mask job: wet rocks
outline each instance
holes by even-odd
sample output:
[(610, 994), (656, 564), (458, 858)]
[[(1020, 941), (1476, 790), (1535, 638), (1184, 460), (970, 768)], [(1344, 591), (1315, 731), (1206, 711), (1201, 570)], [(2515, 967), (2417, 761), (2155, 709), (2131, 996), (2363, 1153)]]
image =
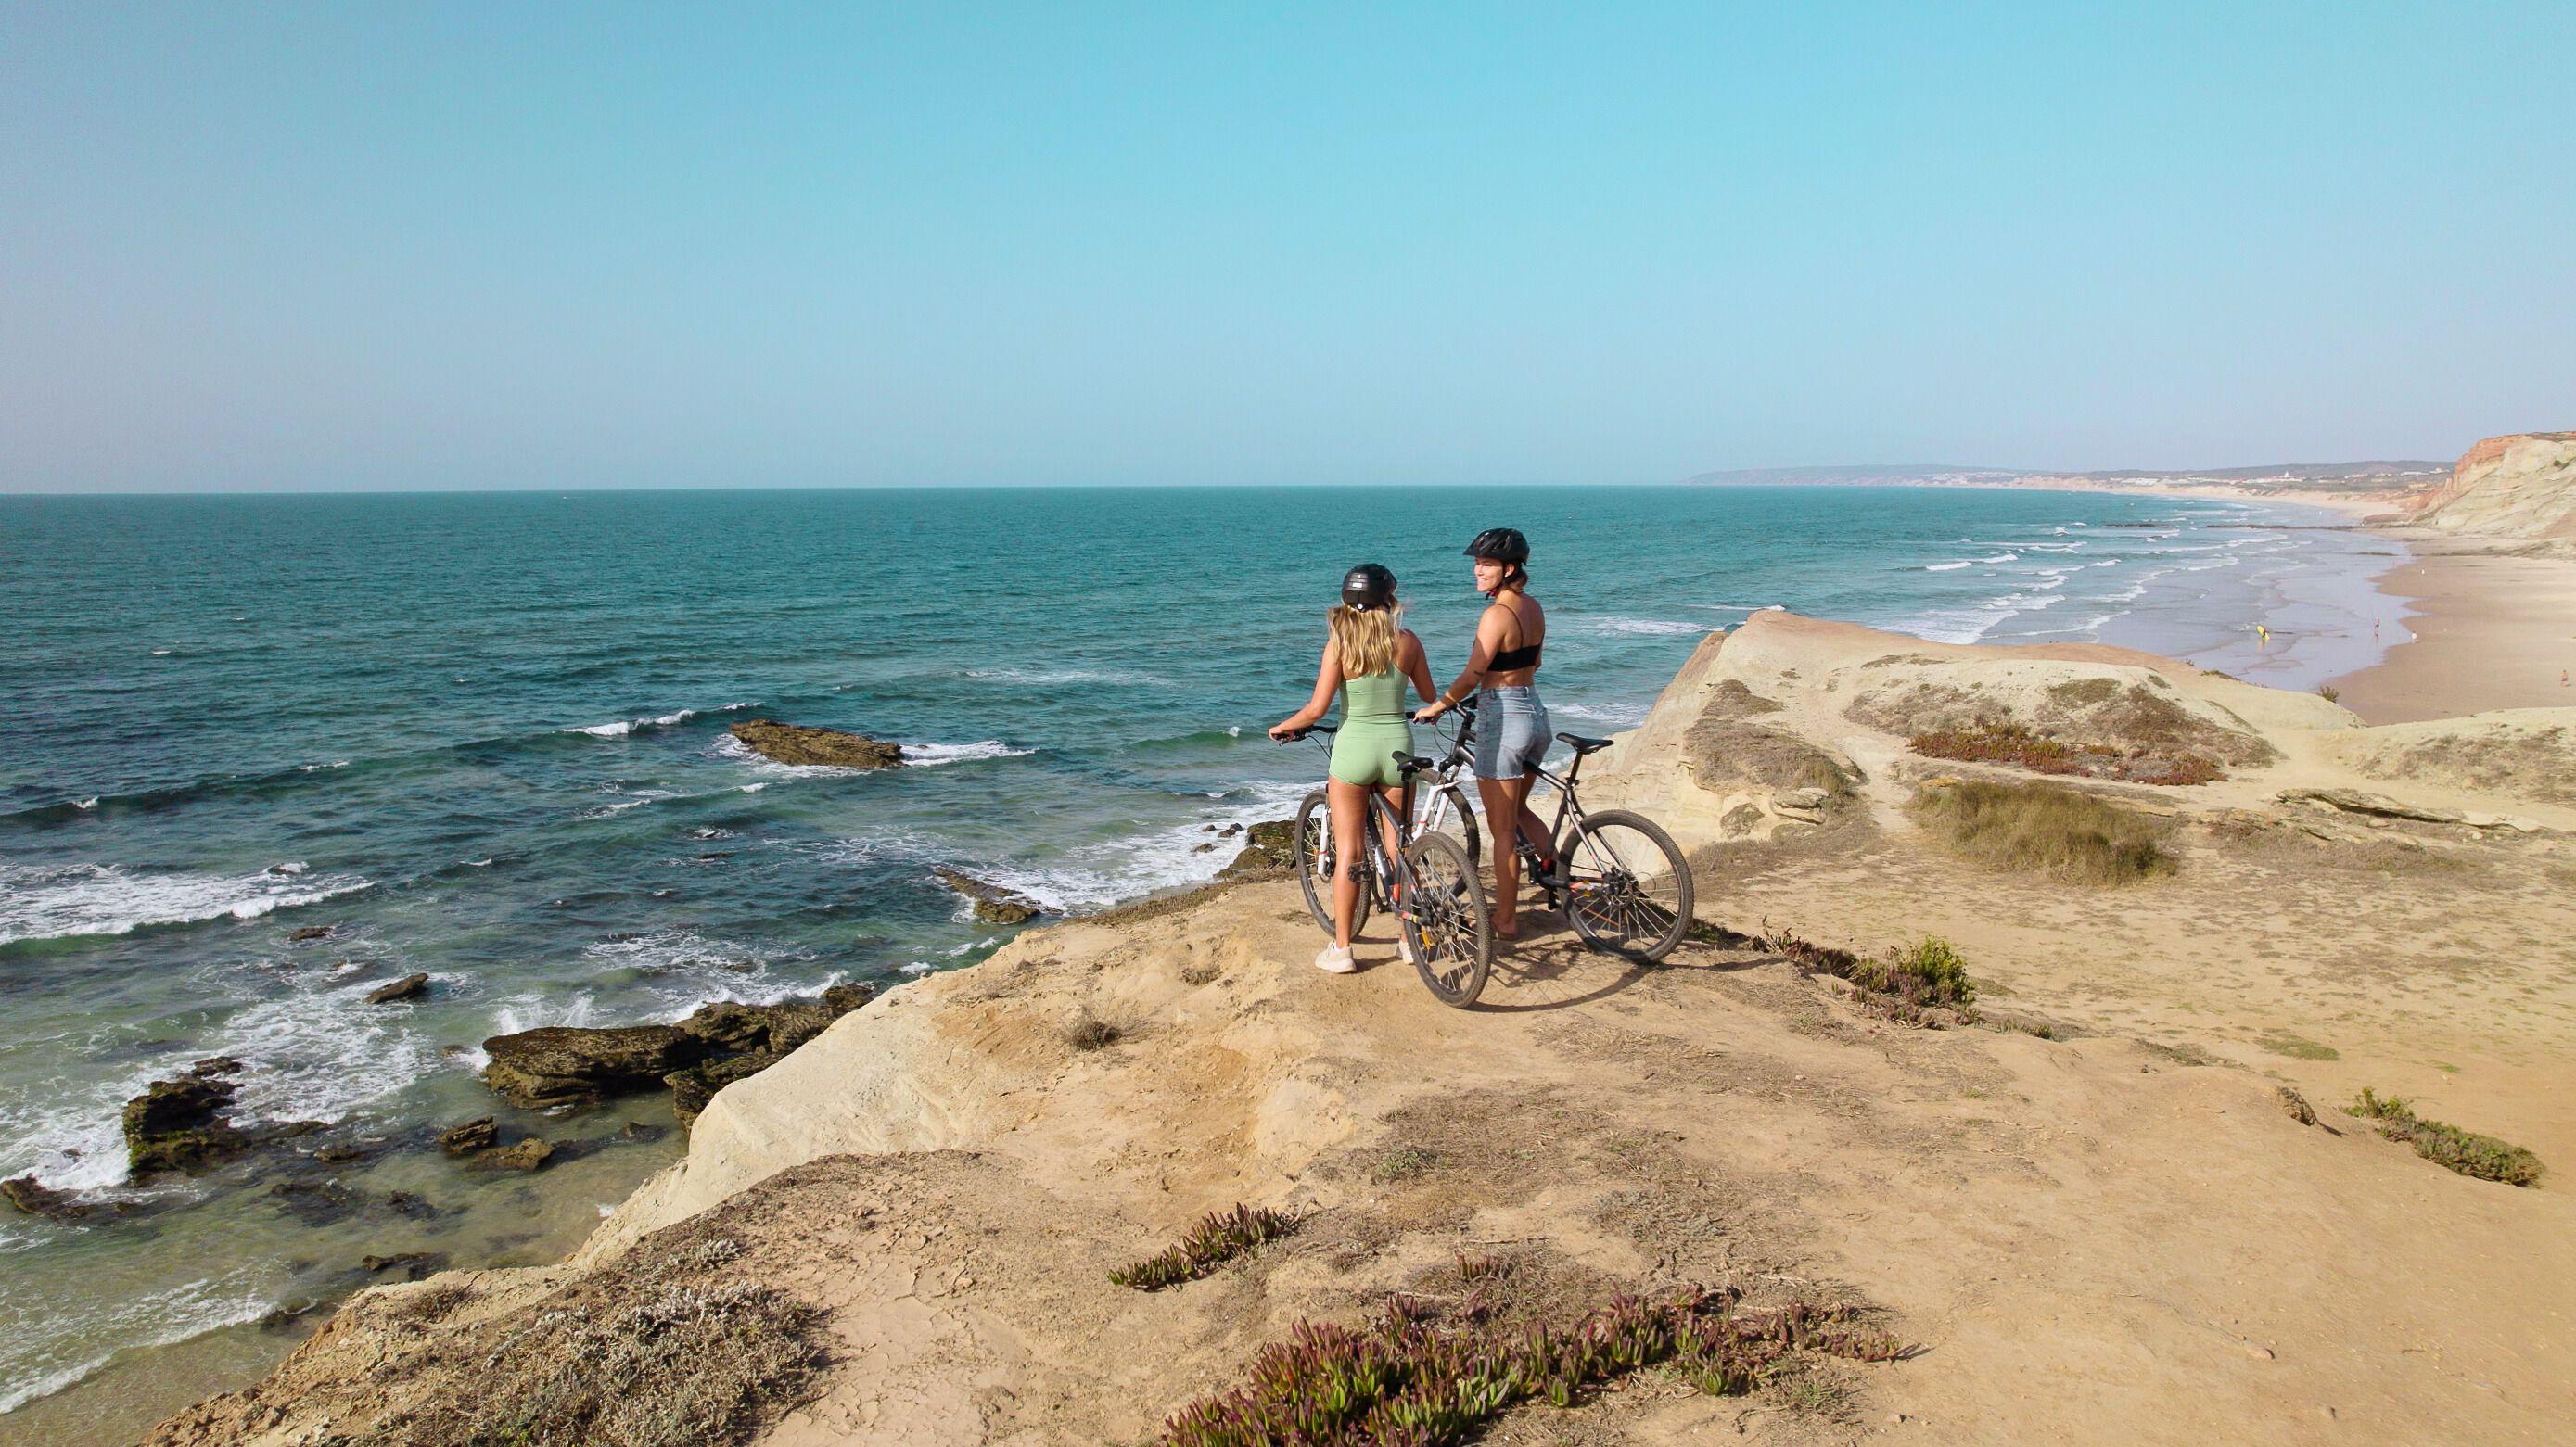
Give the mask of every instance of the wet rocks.
[(244, 1068), (237, 1059), (218, 1057), (196, 1062), (185, 1076), (154, 1082), (124, 1107), (122, 1121), (132, 1173), (138, 1177), (154, 1172), (200, 1166), (240, 1152), (253, 1143), (250, 1135), (221, 1119), (218, 1113), (232, 1105), (239, 1090), (233, 1078)]
[(703, 1051), (700, 1043), (673, 1025), (608, 1028), (547, 1027), (488, 1038), (483, 1045), (490, 1062), (482, 1073), (486, 1084), (522, 1106), (531, 1108), (594, 1103), (613, 1095), (652, 1087), (665, 1075), (694, 1061)]
[(399, 1273), (403, 1280), (419, 1281), (446, 1268), (449, 1258), (445, 1252), (406, 1252), (386, 1255), (369, 1255), (362, 1258), (360, 1267), (367, 1275), (374, 1276), (390, 1272)]
[(541, 1138), (530, 1136), (511, 1146), (484, 1151), (475, 1158), (474, 1164), (481, 1168), (530, 1172), (540, 1169), (556, 1154), (557, 1147)]
[(337, 933), (338, 927), (334, 925), (317, 925), (299, 927), (290, 931), (286, 937), (290, 943), (301, 943), (330, 938)]
[(874, 769), (898, 766), (902, 763), (900, 745), (854, 733), (816, 727), (787, 724), (765, 719), (750, 719), (731, 724), (729, 733), (747, 747), (773, 761), (793, 765)]
[(1014, 925), (1026, 922), (1044, 912), (1043, 907), (1026, 896), (971, 877), (951, 869), (941, 868), (934, 872), (942, 884), (971, 901), (975, 917), (984, 922), (1003, 925)]
[(441, 1130), (435, 1139), (441, 1151), (452, 1156), (469, 1155), (497, 1144), (498, 1130), (494, 1117), (486, 1116)]
[[(768, 1066), (874, 996), (869, 986), (847, 984), (830, 987), (819, 998), (760, 1005), (724, 1002), (709, 1003), (678, 1024), (597, 1029), (553, 1027), (489, 1039), (483, 1045), (491, 1061), (484, 1073), (486, 1084), (524, 1106), (584, 1105), (663, 1084), (697, 1105), (682, 1112), (689, 1117), (722, 1085)], [(470, 1141), (492, 1122), (482, 1119), (448, 1132)], [(478, 1144), (462, 1144), (450, 1153), (468, 1153), (489, 1148), (489, 1138)]]
[(87, 1219), (98, 1213), (101, 1208), (95, 1204), (81, 1201), (73, 1193), (45, 1186), (32, 1173), (0, 1181), (0, 1197), (23, 1213), (55, 1221), (74, 1222)]
[(428, 992), (429, 975), (425, 972), (415, 972), (369, 991), (364, 998), (367, 1003), (387, 1003), (425, 996)]
[(1242, 833), (1246, 845), (1221, 873), (1220, 878), (1231, 878), (1277, 870), (1293, 869), (1296, 863), (1295, 850), (1296, 825), (1293, 818), (1252, 824)]

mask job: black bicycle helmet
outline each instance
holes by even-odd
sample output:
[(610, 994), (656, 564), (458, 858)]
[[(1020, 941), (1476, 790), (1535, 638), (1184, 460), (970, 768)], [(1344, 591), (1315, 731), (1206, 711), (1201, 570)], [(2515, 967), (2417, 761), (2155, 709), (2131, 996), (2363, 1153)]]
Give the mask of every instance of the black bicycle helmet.
[(1344, 605), (1365, 611), (1385, 608), (1392, 604), (1397, 584), (1396, 576), (1384, 566), (1374, 563), (1364, 563), (1354, 567), (1347, 573), (1342, 587), (1341, 596)]
[(1525, 565), (1530, 557), (1530, 549), (1526, 538), (1517, 529), (1495, 528), (1480, 532), (1464, 550), (1465, 555), (1480, 560), (1493, 560), (1509, 565)]

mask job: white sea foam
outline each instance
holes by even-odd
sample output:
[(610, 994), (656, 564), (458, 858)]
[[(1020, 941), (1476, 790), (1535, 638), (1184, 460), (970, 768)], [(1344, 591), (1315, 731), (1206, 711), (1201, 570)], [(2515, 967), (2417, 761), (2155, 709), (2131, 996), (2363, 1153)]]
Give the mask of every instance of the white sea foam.
[(739, 786), (740, 791), (746, 793), (756, 793), (768, 787), (767, 781), (762, 781)]
[(969, 669), (962, 676), (973, 680), (1030, 685), (1054, 685), (1084, 683), (1126, 684), (1172, 687), (1169, 681), (1157, 675), (1142, 672), (1104, 669), (1041, 669), (1000, 668), (996, 669)]
[(1642, 724), (1648, 711), (1648, 705), (1607, 706), (1575, 702), (1549, 702), (1548, 711), (1553, 716), (1607, 724), (1620, 728), (1632, 727)]
[(989, 740), (959, 744), (926, 743), (901, 745), (903, 761), (909, 767), (930, 767), (979, 760), (1025, 756), (1034, 753), (1033, 749), (1011, 747), (998, 740)]
[(29, 939), (121, 935), (146, 926), (180, 924), (229, 917), (246, 920), (368, 889), (372, 882), (352, 875), (322, 875), (309, 880), (264, 871), (244, 876), (197, 874), (130, 873), (117, 865), (24, 866), (0, 863), (0, 944)]
[(76, 801), (75, 807), (84, 811), (95, 810), (99, 802), (99, 796), (92, 796)]
[(1925, 565), (1923, 571), (1948, 571), (1966, 568), (1973, 565), (1972, 560), (1959, 560), (1929, 565)]
[[(603, 738), (625, 737), (643, 729), (675, 726), (697, 716), (696, 710), (681, 709), (664, 715), (615, 721), (592, 725), (566, 727), (562, 732), (579, 733)], [(729, 707), (743, 707), (749, 705), (734, 705)]]
[(165, 648), (150, 649), (151, 655), (157, 657), (170, 655), (174, 650)]
[(1629, 636), (1697, 635), (1710, 631), (1706, 625), (1695, 622), (1623, 617), (1572, 620), (1583, 630), (1602, 635)]
[(247, 1268), (219, 1278), (193, 1282), (156, 1292), (120, 1297), (84, 1296), (76, 1302), (53, 1302), (54, 1313), (70, 1308), (69, 1320), (49, 1313), (54, 1342), (18, 1332), (0, 1354), (0, 1414), (76, 1384), (107, 1365), (117, 1353), (102, 1353), (62, 1366), (48, 1366), (46, 1347), (70, 1338), (82, 1340), (116, 1339), (128, 1350), (165, 1347), (229, 1326), (255, 1321), (273, 1306), (257, 1289)]

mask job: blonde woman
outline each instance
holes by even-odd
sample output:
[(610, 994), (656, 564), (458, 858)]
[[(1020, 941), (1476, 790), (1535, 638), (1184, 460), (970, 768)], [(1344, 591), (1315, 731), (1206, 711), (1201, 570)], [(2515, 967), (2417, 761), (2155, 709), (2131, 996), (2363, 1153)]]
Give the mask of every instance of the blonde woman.
[[(1327, 789), (1338, 863), (1333, 884), (1335, 939), (1315, 960), (1320, 970), (1347, 974), (1356, 968), (1351, 949), (1368, 789), (1379, 789), (1400, 818), (1410, 818), (1409, 790), (1394, 758), (1412, 749), (1403, 685), (1410, 680), (1419, 699), (1431, 700), (1435, 690), (1423, 645), (1414, 633), (1402, 627), (1394, 574), (1374, 562), (1350, 569), (1342, 586), (1342, 603), (1328, 613), (1328, 631), (1314, 692), (1307, 705), (1268, 731), (1275, 740), (1297, 735), (1321, 720), (1339, 691), (1344, 705), (1331, 756)], [(1383, 842), (1390, 857), (1400, 851), (1400, 841), (1390, 836)]]

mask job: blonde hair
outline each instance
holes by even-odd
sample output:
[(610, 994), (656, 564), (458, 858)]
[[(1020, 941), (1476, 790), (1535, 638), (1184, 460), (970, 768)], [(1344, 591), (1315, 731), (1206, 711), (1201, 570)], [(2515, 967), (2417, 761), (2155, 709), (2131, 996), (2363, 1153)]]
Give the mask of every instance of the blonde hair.
[(1364, 610), (1346, 605), (1335, 605), (1328, 614), (1329, 634), (1337, 649), (1345, 678), (1369, 676), (1391, 670), (1396, 664), (1401, 606)]

